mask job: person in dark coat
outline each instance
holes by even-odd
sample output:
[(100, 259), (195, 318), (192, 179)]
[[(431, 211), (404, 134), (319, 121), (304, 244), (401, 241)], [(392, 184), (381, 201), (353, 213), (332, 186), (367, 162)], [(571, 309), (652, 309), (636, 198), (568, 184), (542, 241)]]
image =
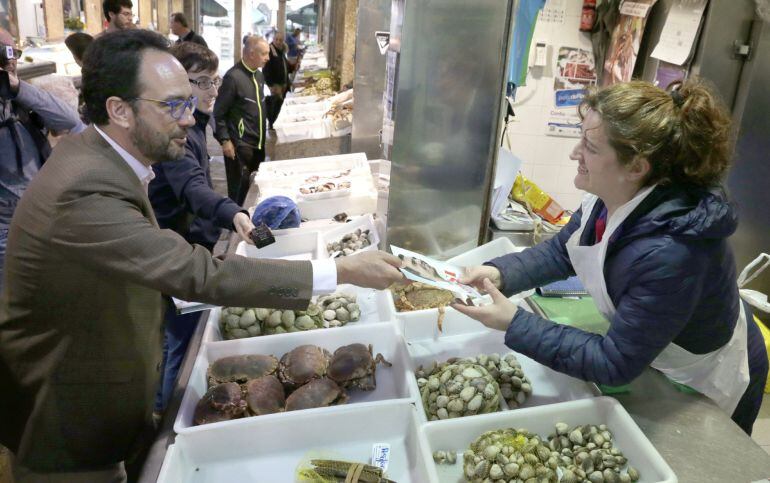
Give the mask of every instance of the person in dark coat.
[(284, 34), (281, 32), (276, 32), (272, 41), (269, 46), (269, 59), (262, 70), (266, 83), (270, 90), (270, 95), (265, 100), (267, 111), (267, 119), (269, 128), (271, 129), (280, 112), (285, 96), (288, 91), (290, 86), (289, 72), (289, 67), (286, 55), (288, 47), (284, 41)]
[[(179, 160), (166, 161), (152, 166), (155, 176), (149, 185), (149, 198), (160, 228), (173, 230), (181, 235), (191, 244), (199, 244), (211, 252), (219, 237), (222, 229), (236, 230), (244, 241), (252, 243), (248, 235), (254, 227), (247, 212), (228, 198), (220, 195), (213, 189), (206, 143), (206, 131), (221, 80), (217, 73), (219, 63), (216, 54), (207, 48), (193, 42), (183, 42), (172, 47), (171, 52), (187, 71), (193, 94), (198, 101), (194, 114), (195, 125), (188, 129), (184, 157)], [(169, 298), (165, 315), (165, 331), (161, 372), (161, 382), (155, 402), (155, 413), (159, 416), (163, 413), (172, 394), (177, 375), (191, 338), (195, 331), (200, 313), (177, 314), (173, 303)]]
[(214, 136), (220, 143), (224, 154), (229, 197), (239, 205), (243, 203), (247, 192), (250, 174), (258, 169), (259, 164), (265, 159), (266, 111), (264, 99), (264, 78), (260, 70), (269, 59), (269, 45), (263, 37), (251, 36), (246, 39), (243, 50), (243, 58), (227, 71), (214, 106), (215, 129)]
[[(711, 398), (749, 435), (761, 404), (769, 365), (763, 339), (747, 304), (740, 300), (734, 257), (727, 241), (737, 228), (737, 215), (721, 186), (732, 155), (730, 114), (707, 86), (693, 78), (667, 92), (644, 82), (622, 83), (588, 93), (581, 106), (582, 138), (570, 157), (579, 163), (574, 186), (588, 192), (580, 208), (556, 237), (524, 251), (490, 260), (485, 266), (470, 268), (461, 280), (490, 292), (495, 303), (484, 307), (453, 307), (493, 328), (505, 331), (506, 346), (558, 371), (584, 380), (607, 385), (623, 385), (635, 379), (649, 366)], [(573, 275), (577, 275), (610, 325), (605, 336), (548, 321), (517, 307), (504, 297)]]
[(176, 44), (179, 44), (183, 42), (191, 42), (196, 43), (204, 47), (208, 47), (204, 38), (190, 29), (188, 21), (185, 15), (179, 11), (171, 15), (170, 20), (169, 27), (172, 33), (178, 37)]

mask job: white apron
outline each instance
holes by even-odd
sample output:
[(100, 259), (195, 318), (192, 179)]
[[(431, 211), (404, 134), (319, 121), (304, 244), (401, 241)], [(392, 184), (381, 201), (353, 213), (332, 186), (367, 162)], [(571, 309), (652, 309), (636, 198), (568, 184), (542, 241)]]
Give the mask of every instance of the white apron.
[[(742, 302), (739, 314), (732, 338), (725, 346), (706, 354), (693, 354), (672, 342), (660, 353), (651, 366), (667, 375), (670, 379), (693, 388), (711, 399), (721, 408), (731, 416), (749, 384), (749, 373), (747, 339), (747, 321)], [(601, 242), (591, 246), (580, 246), (579, 241), (598, 198), (592, 194), (583, 198), (581, 226), (570, 238), (565, 246), (576, 274), (592, 297), (598, 309), (607, 320), (611, 321), (615, 313), (615, 307), (607, 291), (604, 275), (604, 265), (609, 240), (616, 229), (643, 200), (651, 193), (655, 185), (642, 190), (631, 200), (619, 208), (609, 219)]]

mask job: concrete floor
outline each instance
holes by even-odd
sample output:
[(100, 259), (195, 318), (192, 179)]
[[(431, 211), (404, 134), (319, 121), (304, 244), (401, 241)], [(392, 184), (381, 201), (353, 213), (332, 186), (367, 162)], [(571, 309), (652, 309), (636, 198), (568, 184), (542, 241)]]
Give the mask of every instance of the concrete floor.
[(753, 427), (752, 439), (766, 451), (770, 455), (770, 394), (765, 394), (759, 415)]

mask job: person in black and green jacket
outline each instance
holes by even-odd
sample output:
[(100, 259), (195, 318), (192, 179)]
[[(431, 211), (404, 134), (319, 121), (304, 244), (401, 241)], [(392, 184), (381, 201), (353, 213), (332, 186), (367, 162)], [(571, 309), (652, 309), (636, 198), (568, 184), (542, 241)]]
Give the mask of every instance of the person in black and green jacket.
[(224, 156), (229, 197), (241, 206), (248, 190), (249, 175), (256, 170), (265, 157), (266, 109), (264, 101), (264, 78), (259, 69), (269, 60), (269, 45), (264, 38), (257, 36), (250, 36), (245, 39), (242, 59), (225, 73), (214, 108), (215, 127), (214, 136), (222, 146)]

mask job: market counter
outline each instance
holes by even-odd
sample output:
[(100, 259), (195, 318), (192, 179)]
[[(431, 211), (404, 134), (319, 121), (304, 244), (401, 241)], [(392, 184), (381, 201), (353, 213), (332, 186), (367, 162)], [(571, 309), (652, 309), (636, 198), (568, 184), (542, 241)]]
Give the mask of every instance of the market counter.
[[(629, 413), (676, 474), (680, 483), (698, 483), (715, 482), (724, 483), (751, 482), (770, 477), (770, 456), (740, 429), (729, 417), (707, 398), (698, 394), (686, 394), (677, 389), (658, 371), (649, 368), (636, 380), (630, 384), (628, 393), (613, 395)], [(148, 483), (156, 481), (168, 445), (173, 444), (174, 436), (172, 426), (197, 352), (203, 325), (201, 323), (180, 372), (180, 382), (176, 389), (161, 430), (150, 452), (139, 481)], [(203, 312), (201, 316), (206, 317), (209, 312)]]
[[(629, 392), (613, 395), (625, 408), (676, 474), (680, 483), (698, 483), (715, 482), (724, 483), (751, 482), (770, 477), (770, 456), (738, 427), (726, 414), (703, 395), (681, 392), (658, 371), (648, 369), (629, 386)], [(148, 483), (156, 481), (168, 446), (174, 443), (173, 424), (199, 348), (208, 311), (204, 311), (181, 368), (178, 382), (160, 431), (147, 458), (139, 481)], [(215, 247), (214, 254), (233, 253), (239, 240), (238, 234), (233, 234), (229, 241), (222, 241)], [(257, 185), (252, 182), (244, 206), (255, 205), (259, 192)]]
[(680, 483), (731, 482), (751, 482), (770, 477), (770, 456), (738, 427), (726, 414), (707, 398), (699, 394), (684, 393), (674, 387), (664, 375), (652, 369), (648, 369), (631, 384), (629, 393), (613, 395), (625, 408), (674, 471)]

